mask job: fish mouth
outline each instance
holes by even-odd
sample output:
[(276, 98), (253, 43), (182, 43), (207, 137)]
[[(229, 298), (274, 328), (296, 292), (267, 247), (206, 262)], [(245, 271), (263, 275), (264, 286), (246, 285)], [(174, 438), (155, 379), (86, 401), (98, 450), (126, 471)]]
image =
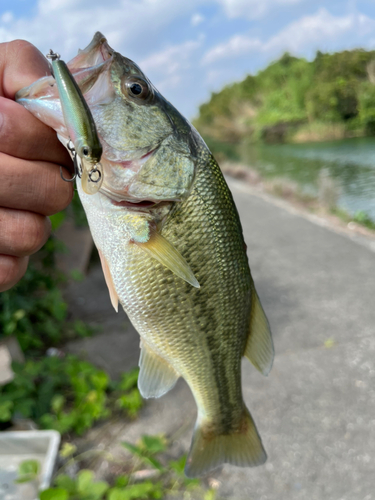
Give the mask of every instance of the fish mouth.
[[(165, 200), (140, 199), (128, 193), (129, 188), (131, 184), (131, 179), (126, 184), (121, 186), (117, 185), (116, 179), (112, 180), (112, 183), (105, 175), (103, 184), (99, 191), (108, 198), (112, 205), (134, 211), (139, 212), (146, 212), (150, 209), (163, 202)], [(160, 144), (142, 155), (143, 151), (141, 150), (134, 159), (129, 159), (113, 161), (103, 161), (104, 167), (108, 166), (110, 171), (114, 171), (113, 167), (117, 167), (117, 172), (119, 175), (119, 179), (121, 179), (121, 172), (128, 171), (133, 172), (135, 177), (147, 160), (153, 156), (160, 146)]]
[[(112, 91), (106, 90), (104, 83), (103, 75), (113, 61), (115, 51), (109, 46), (105, 37), (98, 31), (89, 45), (84, 50), (79, 50), (77, 55), (67, 63), (67, 65), (85, 97), (89, 105), (100, 103), (112, 97)], [(35, 99), (46, 101), (55, 99), (59, 97), (55, 79), (52, 75), (41, 78), (32, 84), (17, 91), (15, 97), (15, 101)], [(95, 91), (91, 90), (95, 85)]]
[(84, 50), (79, 49), (78, 54), (73, 59), (69, 61), (68, 66), (72, 73), (76, 72), (83, 68), (87, 68), (95, 66), (104, 62), (112, 58), (114, 53), (114, 51), (109, 45), (106, 38), (100, 32), (96, 32), (92, 40), (88, 46)]
[(135, 201), (134, 202), (128, 201), (120, 201), (120, 202), (113, 200), (111, 200), (112, 204), (116, 206), (125, 207), (132, 209), (138, 210), (140, 209), (149, 208), (153, 207), (158, 204), (157, 202), (149, 200)]
[(160, 204), (165, 202), (165, 200), (139, 199), (130, 195), (126, 192), (127, 186), (121, 191), (112, 189), (107, 186), (102, 186), (100, 189), (100, 193), (106, 197), (110, 202), (113, 206), (125, 208), (132, 211), (139, 212), (146, 212)]

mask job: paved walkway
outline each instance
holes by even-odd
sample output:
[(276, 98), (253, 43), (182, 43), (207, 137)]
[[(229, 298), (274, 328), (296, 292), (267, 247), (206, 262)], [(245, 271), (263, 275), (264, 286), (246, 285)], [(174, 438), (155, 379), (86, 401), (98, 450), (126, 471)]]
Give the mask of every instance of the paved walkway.
[[(273, 331), (276, 353), (275, 363), (269, 378), (263, 378), (245, 359), (243, 363), (243, 389), (245, 399), (257, 425), (269, 457), (266, 465), (253, 469), (243, 469), (227, 466), (212, 475), (220, 482), (219, 497), (234, 500), (375, 500), (375, 261), (374, 242), (362, 240), (356, 241), (314, 223), (269, 197), (255, 195), (251, 188), (231, 179), (230, 184), (241, 218), (253, 277)], [(116, 316), (111, 307), (100, 269), (94, 266), (85, 282), (73, 285), (69, 292), (75, 316), (102, 324), (104, 333), (94, 338), (77, 342), (70, 346), (70, 350), (87, 352), (90, 358), (116, 375), (125, 369), (137, 365), (139, 339), (123, 313)], [(175, 389), (161, 399), (148, 401), (139, 419), (127, 425), (112, 426), (112, 449), (116, 454), (121, 440), (136, 441), (141, 434), (163, 432), (170, 435), (179, 430), (174, 445), (175, 452), (188, 450), (196, 414), (195, 403), (184, 381), (179, 381)]]

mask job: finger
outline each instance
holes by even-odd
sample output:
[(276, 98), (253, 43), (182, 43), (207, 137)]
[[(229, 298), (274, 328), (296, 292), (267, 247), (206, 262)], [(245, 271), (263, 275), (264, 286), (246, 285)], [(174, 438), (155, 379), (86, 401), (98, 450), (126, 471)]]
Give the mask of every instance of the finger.
[(13, 100), (17, 91), (24, 87), (29, 85), (38, 79), (44, 76), (51, 75), (50, 67), (46, 59), (37, 48), (28, 42), (23, 40), (16, 40), (11, 42), (0, 44), (0, 91), (2, 95)]
[(9, 289), (13, 286), (22, 278), (26, 271), (28, 263), (28, 257), (17, 257), (5, 255), (0, 255), (0, 293)]
[(20, 257), (31, 255), (39, 250), (46, 242), (50, 233), (51, 224), (48, 218), (35, 213), (25, 211), (2, 208), (0, 208), (0, 254), (10, 255)]
[(7, 154), (21, 158), (32, 160), (39, 160), (48, 161), (66, 166), (72, 168), (72, 163), (69, 154), (57, 138), (55, 132), (49, 127), (36, 118), (23, 107), (15, 102), (0, 96), (0, 151)]
[[(61, 179), (60, 172), (56, 165), (52, 163), (39, 161), (31, 161), (15, 158), (0, 152), (0, 167), (1, 171), (0, 194), (0, 205), (4, 207), (35, 212), (44, 215), (51, 215), (64, 209), (71, 202), (73, 195), (73, 188), (72, 183), (65, 182)], [(63, 172), (65, 177), (69, 178), (70, 174), (64, 168)]]

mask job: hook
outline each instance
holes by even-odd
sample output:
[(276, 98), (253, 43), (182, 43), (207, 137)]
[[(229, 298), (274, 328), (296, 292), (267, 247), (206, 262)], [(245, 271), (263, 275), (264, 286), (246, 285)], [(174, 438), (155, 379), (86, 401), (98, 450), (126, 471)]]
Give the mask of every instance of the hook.
[[(66, 182), (74, 182), (78, 176), (80, 179), (82, 176), (82, 167), (78, 163), (77, 154), (73, 144), (70, 140), (66, 145), (66, 146), (70, 153), (72, 157), (74, 166), (74, 174), (71, 179), (67, 179), (63, 176), (62, 167), (60, 167), (60, 174), (62, 179)], [(100, 163), (97, 163), (90, 171), (88, 175), (90, 181), (96, 184), (100, 182), (102, 177), (102, 173), (98, 167), (102, 167)]]
[(71, 179), (66, 179), (63, 175), (63, 171), (61, 165), (60, 168), (60, 175), (63, 181), (68, 182), (74, 182), (77, 176), (77, 173), (75, 172)]
[(70, 140), (66, 146), (69, 151), (71, 154), (73, 160), (74, 168), (74, 174), (71, 179), (67, 179), (63, 176), (62, 167), (60, 167), (60, 174), (62, 179), (66, 182), (74, 182), (77, 177), (81, 178), (82, 173), (81, 173), (79, 165), (78, 166), (77, 154), (73, 145)]

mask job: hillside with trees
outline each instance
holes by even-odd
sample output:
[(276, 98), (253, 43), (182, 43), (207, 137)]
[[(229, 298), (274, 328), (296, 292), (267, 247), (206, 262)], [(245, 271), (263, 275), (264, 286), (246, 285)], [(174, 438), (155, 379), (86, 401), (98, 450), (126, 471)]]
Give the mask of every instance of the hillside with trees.
[(199, 115), (193, 123), (206, 139), (234, 144), (242, 141), (289, 142), (315, 141), (358, 136), (371, 135), (375, 134), (375, 52), (357, 49), (332, 54), (317, 52), (315, 59), (310, 62), (303, 58), (296, 58), (287, 53), (254, 76), (249, 74), (243, 81), (226, 86), (219, 93), (212, 93), (210, 100), (199, 107)]

